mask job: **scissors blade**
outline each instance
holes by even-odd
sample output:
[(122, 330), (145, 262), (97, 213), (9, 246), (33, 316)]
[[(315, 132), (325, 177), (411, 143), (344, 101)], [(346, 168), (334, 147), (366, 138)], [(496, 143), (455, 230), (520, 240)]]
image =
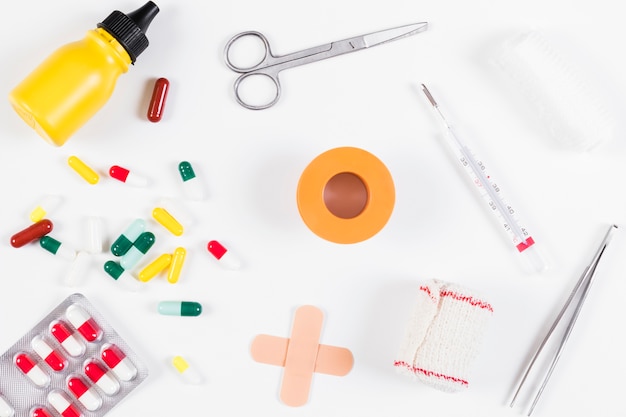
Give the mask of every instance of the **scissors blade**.
[(424, 31), (428, 28), (428, 22), (421, 22), (419, 23), (411, 24), (371, 33), (361, 36), (363, 43), (363, 47), (366, 48), (389, 42), (417, 34)]
[(427, 21), (388, 29), (333, 42), (304, 50), (281, 56), (273, 56), (271, 62), (265, 65), (264, 69), (267, 73), (267, 68), (272, 67), (274, 72), (277, 73), (284, 69), (302, 65), (353, 52), (377, 45), (393, 41), (419, 33), (426, 30), (428, 26)]
[(427, 21), (418, 23), (406, 25), (366, 34), (338, 41), (332, 42), (329, 50), (321, 52), (318, 57), (311, 58), (311, 61), (323, 59), (365, 49), (374, 46), (386, 43), (416, 34), (426, 30), (428, 26)]

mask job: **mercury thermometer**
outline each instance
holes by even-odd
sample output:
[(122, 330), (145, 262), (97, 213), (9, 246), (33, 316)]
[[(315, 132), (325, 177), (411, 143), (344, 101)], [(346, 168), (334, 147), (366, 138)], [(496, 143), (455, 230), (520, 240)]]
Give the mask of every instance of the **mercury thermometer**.
[(540, 272), (546, 269), (547, 265), (536, 247), (536, 243), (527, 228), (520, 224), (516, 216), (516, 211), (504, 198), (500, 187), (488, 173), (484, 162), (476, 158), (469, 149), (456, 135), (435, 100), (426, 86), (422, 83), (422, 88), (424, 93), (443, 123), (446, 133), (445, 137), (448, 145), (461, 165), (464, 172), (468, 175), (481, 198), (486, 203), (489, 212), (493, 214), (502, 228), (506, 233), (516, 252), (523, 256), (534, 271)]

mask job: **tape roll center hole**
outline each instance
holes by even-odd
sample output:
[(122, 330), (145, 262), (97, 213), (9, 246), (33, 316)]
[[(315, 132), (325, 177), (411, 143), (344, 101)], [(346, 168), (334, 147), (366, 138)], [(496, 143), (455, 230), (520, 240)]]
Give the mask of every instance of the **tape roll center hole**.
[(348, 219), (355, 218), (364, 211), (368, 201), (368, 191), (365, 184), (358, 175), (348, 172), (342, 172), (332, 177), (324, 187), (323, 196), (324, 203), (329, 211), (334, 215), (343, 219)]

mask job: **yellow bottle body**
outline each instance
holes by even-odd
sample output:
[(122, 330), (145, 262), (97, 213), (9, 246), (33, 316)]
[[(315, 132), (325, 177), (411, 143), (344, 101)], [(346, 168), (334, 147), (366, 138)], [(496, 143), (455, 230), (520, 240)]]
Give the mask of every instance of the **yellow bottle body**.
[(99, 28), (88, 31), (84, 39), (66, 45), (58, 49), (44, 61), (17, 86), (10, 92), (9, 99), (13, 107), (26, 123), (51, 144), (61, 146), (105, 104), (112, 94), (119, 76), (127, 71), (132, 60), (122, 45), (104, 29)]

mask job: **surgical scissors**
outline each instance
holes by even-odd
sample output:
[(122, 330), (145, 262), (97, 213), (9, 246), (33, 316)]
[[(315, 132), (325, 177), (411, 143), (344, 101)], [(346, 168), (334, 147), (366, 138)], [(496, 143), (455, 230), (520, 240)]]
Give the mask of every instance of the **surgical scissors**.
[(568, 340), (587, 296), (595, 275), (596, 269), (606, 248), (618, 226), (612, 224), (606, 233), (604, 238), (597, 250), (589, 265), (586, 267), (561, 310), (529, 363), (510, 404), (512, 408), (520, 392), (530, 373), (533, 366), (561, 320), (569, 308), (576, 295), (581, 291), (579, 298), (552, 360), (541, 384), (535, 396), (528, 412), (527, 416), (531, 415), (541, 396), (550, 378)]
[[(281, 87), (278, 76), (282, 70), (298, 66), (367, 48), (399, 39), (419, 33), (427, 29), (428, 22), (420, 22), (341, 40), (281, 56), (273, 55), (268, 39), (262, 33), (255, 31), (242, 32), (232, 37), (225, 46), (224, 57), (227, 66), (233, 71), (241, 74), (234, 83), (235, 98), (239, 104), (248, 109), (257, 110), (269, 108), (277, 102), (281, 94)], [(262, 43), (264, 50), (263, 56), (260, 61), (250, 66), (244, 67), (234, 63), (231, 56), (231, 48), (236, 42), (245, 37), (251, 37), (258, 38)], [(258, 104), (252, 104), (244, 100), (240, 94), (240, 87), (245, 80), (254, 77), (268, 77), (273, 82), (275, 94), (269, 101)]]

